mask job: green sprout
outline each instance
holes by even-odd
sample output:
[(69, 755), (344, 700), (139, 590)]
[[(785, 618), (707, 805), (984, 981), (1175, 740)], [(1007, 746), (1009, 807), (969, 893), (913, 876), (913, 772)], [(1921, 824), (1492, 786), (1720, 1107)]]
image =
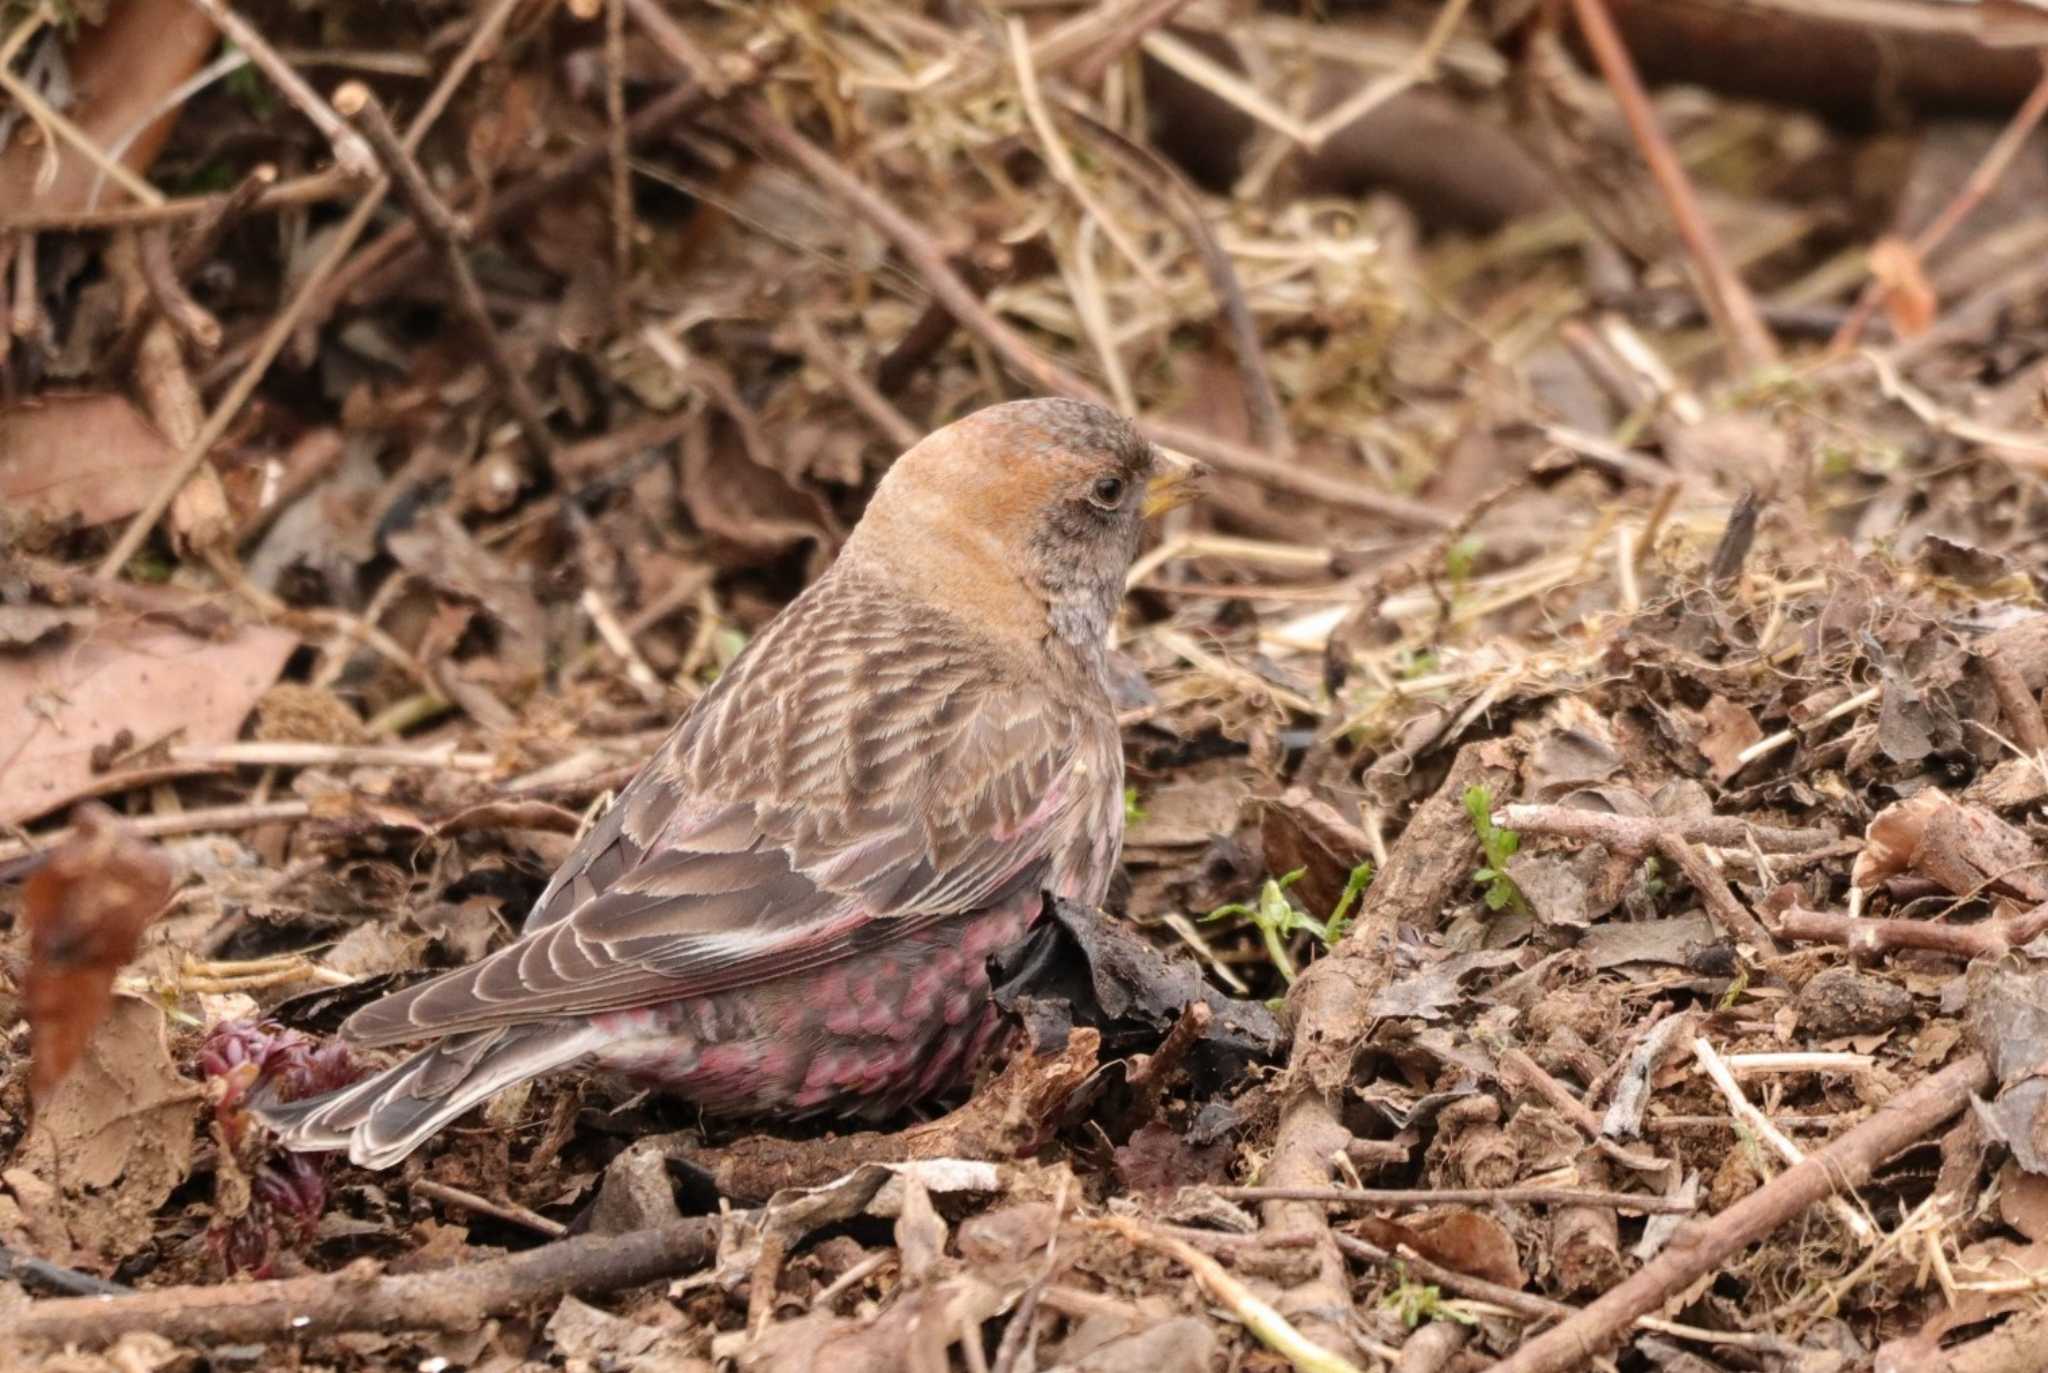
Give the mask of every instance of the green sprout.
[(1124, 788), (1124, 815), (1126, 826), (1135, 825), (1145, 820), (1147, 815), (1145, 808), (1141, 805), (1138, 788), (1132, 784)]
[(1483, 540), (1475, 536), (1467, 536), (1451, 544), (1444, 552), (1445, 569), (1451, 584), (1454, 598), (1462, 596), (1473, 572), (1479, 555), (1484, 549)]
[(1404, 1267), (1396, 1265), (1402, 1279), (1382, 1302), (1383, 1307), (1396, 1312), (1406, 1328), (1413, 1330), (1425, 1321), (1448, 1320), (1469, 1326), (1477, 1323), (1476, 1317), (1444, 1298), (1441, 1289), (1433, 1284), (1425, 1284), (1407, 1278)]
[(1730, 1010), (1739, 1002), (1746, 991), (1749, 983), (1749, 970), (1746, 965), (1738, 968), (1736, 976), (1731, 980), (1730, 984), (1719, 999), (1717, 1009), (1722, 1012)]
[(1482, 848), (1485, 864), (1473, 872), (1473, 881), (1485, 886), (1485, 903), (1488, 909), (1497, 912), (1511, 907), (1518, 912), (1526, 910), (1526, 904), (1518, 887), (1505, 868), (1519, 849), (1519, 833), (1497, 826), (1492, 819), (1492, 799), (1487, 788), (1475, 784), (1464, 792), (1464, 804)]
[(1353, 905), (1373, 878), (1374, 866), (1368, 860), (1357, 865), (1351, 870), (1339, 899), (1325, 923), (1321, 936), (1326, 946), (1333, 948), (1344, 937)]
[(1306, 868), (1298, 868), (1278, 878), (1265, 880), (1254, 903), (1228, 903), (1203, 916), (1205, 923), (1235, 916), (1247, 919), (1259, 930), (1269, 957), (1290, 985), (1299, 977), (1297, 969), (1287, 949), (1287, 941), (1303, 930), (1314, 936), (1325, 948), (1332, 948), (1342, 936), (1354, 902), (1373, 877), (1373, 865), (1367, 861), (1353, 868), (1338, 902), (1327, 919), (1319, 919), (1297, 907), (1286, 891), (1306, 873)]

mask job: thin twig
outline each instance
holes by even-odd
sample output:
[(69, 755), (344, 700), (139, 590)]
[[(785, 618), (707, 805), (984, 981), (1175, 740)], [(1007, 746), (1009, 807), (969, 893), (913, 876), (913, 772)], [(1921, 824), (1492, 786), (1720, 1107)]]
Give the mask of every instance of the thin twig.
[[(238, 192), (239, 188), (228, 192), (178, 198), (149, 203), (72, 209), (29, 207), (0, 219), (0, 233), (29, 230), (83, 231), (116, 229), (203, 219), (218, 213)], [(336, 168), (327, 169), (274, 184), (257, 195), (249, 207), (250, 212), (265, 212), (353, 198), (363, 190), (360, 180)]]
[(2048, 756), (2048, 721), (2044, 721), (2042, 705), (2026, 684), (2020, 672), (1995, 642), (1978, 652), (1977, 659), (1991, 685), (2016, 741), (2029, 754), (2038, 758)]
[(568, 1227), (563, 1223), (510, 1203), (495, 1201), (464, 1189), (430, 1179), (420, 1179), (409, 1184), (410, 1191), (415, 1195), (461, 1207), (472, 1212), (497, 1218), (547, 1236), (551, 1239), (559, 1239), (568, 1233)]
[(1759, 919), (1742, 904), (1721, 874), (1689, 843), (1673, 834), (1666, 833), (1658, 839), (1656, 848), (1677, 865), (1698, 893), (1709, 914), (1729, 939), (1747, 945), (1766, 956), (1782, 952), (1777, 941)]
[[(112, 580), (131, 559), (184, 484), (241, 411), (280, 352), (315, 306), (327, 300), (325, 286), (343, 265), (359, 236), (382, 205), (390, 183), (381, 177), (366, 185), (349, 217), (335, 230), (326, 252), (301, 281), (291, 301), (267, 329), (230, 387), (211, 411), (193, 443), (184, 450), (141, 509), (137, 511), (94, 573), (99, 580)], [(482, 54), (486, 44), (481, 40), (503, 25), (518, 0), (500, 0), (471, 42), (450, 66), (406, 132), (405, 148), (415, 149)]]
[[(623, 333), (628, 327), (632, 312), (629, 290), (634, 226), (630, 149), (626, 126), (624, 87), (625, 45), (625, 0), (606, 0), (605, 51), (605, 99), (607, 130), (606, 142), (610, 173), (610, 215), (612, 235), (613, 330)], [(693, 73), (701, 82), (702, 74), (693, 68)]]
[(222, 327), (217, 319), (189, 294), (181, 281), (169, 240), (169, 229), (165, 226), (155, 226), (139, 231), (137, 245), (142, 277), (159, 312), (188, 343), (208, 353), (218, 350), (222, 340)]
[[(1975, 168), (1955, 197), (1911, 242), (1912, 252), (1922, 262), (1970, 215), (1996, 185), (2036, 127), (2048, 113), (2048, 56), (2044, 56), (2044, 74)], [(1887, 294), (1885, 283), (1874, 275), (1829, 343), (1828, 354), (1840, 357), (1854, 349), (1870, 318)]]
[(873, 422), (878, 430), (900, 450), (907, 450), (923, 437), (922, 432), (906, 417), (857, 369), (848, 362), (808, 312), (800, 312), (793, 321), (806, 357), (826, 372), (849, 401)]
[(1493, 1368), (1492, 1373), (1560, 1373), (1584, 1367), (1595, 1354), (1611, 1345), (1637, 1318), (1657, 1311), (1669, 1297), (1709, 1274), (1726, 1259), (1797, 1217), (1817, 1201), (1866, 1181), (1880, 1163), (1900, 1149), (1918, 1141), (1966, 1106), (1992, 1080), (1989, 1067), (1982, 1055), (1971, 1055), (1894, 1097), (1869, 1118), (1709, 1220), (1682, 1223), (1679, 1232), (1655, 1258), (1571, 1318), (1527, 1342)]
[(348, 82), (335, 93), (334, 106), (352, 119), (368, 140), (449, 273), (456, 303), (482, 348), (484, 362), (506, 400), (537, 463), (551, 469), (556, 443), (524, 375), (508, 355), (462, 245), (471, 228), (466, 220), (454, 214), (433, 191), (409, 149), (405, 147), (373, 93), (360, 82)]
[[(1806, 1159), (1806, 1153), (1778, 1128), (1768, 1115), (1748, 1100), (1730, 1069), (1706, 1039), (1695, 1038), (1693, 1047), (1698, 1063), (1726, 1100), (1732, 1113), (1787, 1163), (1795, 1166)], [(1874, 1225), (1843, 1197), (1831, 1197), (1830, 1205), (1844, 1225), (1865, 1245), (1872, 1243), (1876, 1236)]]
[(625, 8), (634, 21), (666, 56), (715, 98), (723, 96), (730, 85), (730, 79), (717, 62), (696, 43), (656, 0), (625, 0)]
[(254, 168), (229, 192), (207, 208), (180, 237), (172, 257), (173, 268), (180, 278), (196, 271), (210, 258), (227, 230), (251, 213), (277, 185), (278, 169), (266, 162)]
[(1282, 1314), (1257, 1296), (1213, 1258), (1176, 1237), (1158, 1232), (1128, 1217), (1109, 1216), (1102, 1223), (1129, 1240), (1160, 1251), (1190, 1270), (1214, 1298), (1229, 1308), (1256, 1338), (1287, 1360), (1299, 1373), (1359, 1373), (1357, 1365), (1301, 1334)]
[(370, 148), (313, 89), (255, 27), (221, 0), (190, 0), (206, 12), (225, 37), (242, 50), (292, 104), (314, 124), (332, 145), (338, 166), (360, 180), (368, 180), (376, 173), (377, 161)]
[[(340, 271), (322, 297), (323, 310), (346, 298), (360, 304), (377, 299), (420, 269), (425, 255), (411, 222), (406, 220), (366, 247)], [(607, 162), (610, 152), (607, 142), (598, 139), (560, 158), (526, 180), (482, 198), (473, 221), (479, 236), (517, 219), (570, 186), (583, 181)], [(709, 88), (687, 81), (656, 97), (631, 117), (626, 129), (629, 142), (638, 143), (711, 106), (719, 98)], [(730, 86), (750, 86), (760, 81), (787, 57), (792, 46), (786, 34), (773, 29), (750, 40), (744, 52), (720, 56)], [(500, 0), (509, 6), (521, 0)]]
[[(1072, 63), (1071, 79), (1083, 89), (1091, 88), (1134, 46), (1150, 31), (1168, 24), (1189, 0), (1130, 0), (1121, 6), (1125, 13), (1110, 15), (1111, 27), (1106, 34), (1093, 40), (1082, 55)], [(1034, 59), (1042, 68), (1046, 66), (1034, 51)], [(1104, 11), (1119, 8), (1106, 5)]]
[[(943, 306), (1000, 355), (1012, 370), (1043, 392), (1107, 404), (1106, 396), (1040, 352), (1028, 339), (993, 313), (955, 272), (936, 243), (926, 232), (774, 113), (757, 98), (742, 105), (743, 117), (759, 138), (838, 195), (893, 242)], [(1141, 417), (1138, 427), (1154, 440), (1198, 458), (1220, 471), (1336, 506), (1369, 512), (1398, 522), (1440, 528), (1450, 524), (1450, 518), (1429, 507), (1274, 459), (1196, 427)]]
[(1579, 26), (1620, 107), (1701, 280), (1704, 302), (1719, 328), (1736, 369), (1748, 373), (1777, 362), (1778, 349), (1746, 286), (1734, 271), (1707, 222), (1683, 167), (1659, 124), (1645, 90), (1603, 0), (1571, 0)]
[[(119, 161), (111, 157), (81, 128), (63, 114), (52, 107), (30, 86), (0, 63), (0, 90), (8, 95), (36, 122), (47, 126), (89, 161), (146, 206), (160, 206), (164, 199), (161, 193)], [(10, 222), (6, 228), (28, 227)]]
[(1133, 166), (1140, 174), (1136, 180), (1177, 221), (1193, 246), (1229, 329), (1255, 443), (1276, 460), (1291, 460), (1295, 445), (1265, 359), (1264, 345), (1230, 257), (1211, 230), (1198, 197), (1184, 175), (1170, 162), (1069, 102), (1061, 102), (1061, 111), (1094, 139), (1099, 147)]
[(1798, 853), (1816, 851), (1839, 841), (1839, 836), (1825, 829), (1803, 829), (1755, 824), (1736, 817), (1709, 815), (1660, 817), (1619, 815), (1562, 805), (1517, 803), (1502, 807), (1496, 817), (1500, 825), (1528, 835), (1545, 835), (1600, 843), (1615, 851), (1636, 856), (1647, 852), (1666, 836), (1719, 847), (1738, 847), (1754, 841), (1768, 853)]

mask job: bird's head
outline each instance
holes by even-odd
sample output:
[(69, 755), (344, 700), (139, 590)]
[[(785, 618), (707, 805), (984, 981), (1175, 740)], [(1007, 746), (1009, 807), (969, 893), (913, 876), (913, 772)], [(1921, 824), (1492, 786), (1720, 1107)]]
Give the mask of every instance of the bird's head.
[(1034, 399), (992, 405), (939, 429), (904, 453), (883, 478), (844, 555), (880, 566), (915, 594), (996, 628), (1028, 635), (1056, 634), (1081, 648), (1100, 643), (1123, 595), (1124, 580), (1138, 549), (1145, 520), (1194, 498), (1199, 464), (1146, 441), (1128, 421), (1098, 404), (1064, 399)]

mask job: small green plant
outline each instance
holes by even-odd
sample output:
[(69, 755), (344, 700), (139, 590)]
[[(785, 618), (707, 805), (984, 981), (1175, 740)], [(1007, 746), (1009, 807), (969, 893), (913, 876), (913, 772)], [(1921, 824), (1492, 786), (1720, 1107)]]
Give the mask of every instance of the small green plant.
[(1137, 786), (1126, 786), (1124, 790), (1124, 818), (1127, 826), (1139, 824), (1147, 817), (1147, 812), (1140, 802), (1139, 792)]
[(1717, 1010), (1724, 1012), (1730, 1010), (1739, 1002), (1746, 991), (1749, 983), (1749, 968), (1745, 965), (1739, 967), (1735, 976), (1717, 1002)]
[(1334, 948), (1346, 932), (1354, 904), (1371, 881), (1374, 874), (1374, 865), (1368, 861), (1359, 864), (1350, 871), (1344, 888), (1336, 905), (1325, 922), (1321, 937), (1327, 947)]
[(1451, 584), (1453, 597), (1462, 596), (1475, 568), (1478, 556), (1484, 547), (1483, 540), (1475, 536), (1467, 536), (1451, 544), (1445, 551), (1445, 569)]
[(273, 112), (277, 104), (277, 95), (262, 74), (252, 63), (245, 63), (226, 74), (224, 88), (254, 114), (260, 117), (266, 116)]
[(1304, 875), (1307, 868), (1299, 868), (1263, 883), (1255, 903), (1227, 903), (1202, 918), (1207, 922), (1233, 917), (1248, 919), (1259, 931), (1271, 961), (1290, 985), (1299, 975), (1286, 944), (1298, 932), (1307, 931), (1329, 949), (1341, 938), (1356, 899), (1372, 879), (1373, 865), (1367, 861), (1352, 868), (1340, 899), (1327, 919), (1319, 919), (1297, 907), (1286, 891)]
[(1649, 856), (1644, 860), (1642, 880), (1642, 888), (1645, 895), (1653, 901), (1661, 897), (1667, 889), (1668, 885), (1662, 874), (1658, 859), (1654, 856)]
[(1434, 651), (1417, 649), (1405, 652), (1396, 658), (1396, 675), (1399, 680), (1409, 681), (1437, 672), (1439, 665), (1439, 657)]
[(1476, 1316), (1445, 1300), (1439, 1287), (1433, 1284), (1425, 1284), (1407, 1278), (1404, 1267), (1396, 1265), (1401, 1277), (1399, 1284), (1382, 1301), (1382, 1306), (1395, 1312), (1406, 1327), (1412, 1330), (1426, 1321), (1448, 1320), (1467, 1325), (1476, 1325)]
[(1487, 788), (1475, 784), (1464, 792), (1464, 804), (1480, 842), (1485, 863), (1473, 873), (1473, 881), (1485, 887), (1485, 904), (1489, 910), (1496, 911), (1512, 908), (1519, 912), (1527, 908), (1518, 887), (1506, 871), (1506, 865), (1519, 850), (1519, 833), (1499, 826), (1492, 820), (1492, 799)]

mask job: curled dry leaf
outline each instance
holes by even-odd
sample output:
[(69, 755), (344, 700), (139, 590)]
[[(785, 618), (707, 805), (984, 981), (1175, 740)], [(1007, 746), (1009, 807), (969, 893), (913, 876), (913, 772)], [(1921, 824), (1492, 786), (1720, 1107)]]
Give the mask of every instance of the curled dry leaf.
[(172, 865), (157, 848), (132, 835), (106, 807), (90, 802), (76, 811), (74, 836), (56, 850), (27, 883), (24, 901), (31, 948), (24, 1000), (33, 1043), (32, 1099), (40, 1106), (75, 1063), (110, 1006), (114, 975), (134, 955), (142, 930), (165, 908), (172, 887)]
[(1870, 270), (1882, 287), (1886, 312), (1895, 330), (1901, 337), (1910, 338), (1925, 333), (1932, 325), (1937, 309), (1937, 299), (1918, 252), (1907, 241), (1887, 236), (1873, 244), (1869, 256)]
[(1851, 880), (1864, 891), (1870, 891), (1889, 878), (1909, 870), (1924, 838), (1928, 822), (1935, 812), (1953, 804), (1944, 794), (1931, 788), (1885, 808), (1873, 818), (1867, 828), (1864, 847), (1854, 861)]

